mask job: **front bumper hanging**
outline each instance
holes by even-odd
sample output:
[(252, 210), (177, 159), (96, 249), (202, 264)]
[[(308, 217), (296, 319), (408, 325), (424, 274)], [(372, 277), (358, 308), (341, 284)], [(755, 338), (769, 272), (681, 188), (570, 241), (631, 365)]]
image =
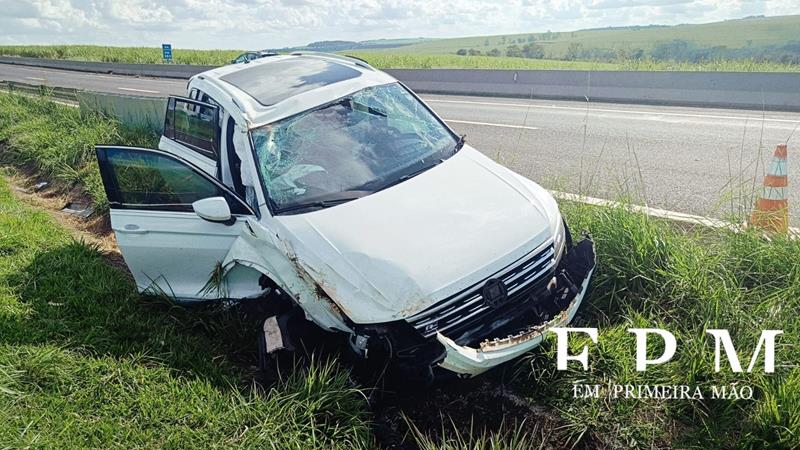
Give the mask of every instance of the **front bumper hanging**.
[(588, 237), (572, 247), (564, 257), (557, 268), (557, 286), (551, 294), (553, 303), (566, 306), (555, 317), (544, 323), (534, 324), (504, 336), (491, 337), (482, 341), (476, 346), (460, 345), (441, 333), (437, 333), (436, 338), (445, 348), (445, 359), (438, 364), (440, 368), (465, 376), (475, 376), (498, 365), (516, 358), (541, 344), (547, 331), (552, 328), (564, 326), (572, 321), (585, 295), (596, 264), (596, 259), (593, 241)]

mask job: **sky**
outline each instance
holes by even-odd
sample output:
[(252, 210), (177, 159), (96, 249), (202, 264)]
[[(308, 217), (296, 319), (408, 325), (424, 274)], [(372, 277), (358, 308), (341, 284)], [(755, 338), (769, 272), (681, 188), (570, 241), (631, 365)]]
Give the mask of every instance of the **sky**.
[(571, 30), (596, 27), (655, 24), (703, 23), (755, 15), (775, 15), (800, 14), (800, 0), (755, 1), (735, 0), (475, 0), (349, 0), (4, 0), (0, 0), (0, 44), (90, 44), (132, 46), (158, 46), (162, 43), (172, 43), (175, 48), (203, 48), (254, 49), (304, 45), (310, 42), (324, 40), (365, 40), (383, 38), (428, 37), (432, 38)]

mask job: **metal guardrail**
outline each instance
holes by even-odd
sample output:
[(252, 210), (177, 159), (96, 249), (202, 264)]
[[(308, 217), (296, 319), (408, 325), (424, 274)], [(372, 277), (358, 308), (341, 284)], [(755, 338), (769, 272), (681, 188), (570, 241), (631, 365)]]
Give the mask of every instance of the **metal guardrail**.
[[(555, 70), (392, 69), (384, 70), (419, 93), (427, 93), (593, 101), (625, 103), (800, 111), (800, 73), (678, 72), (575, 71)], [(38, 59), (34, 58), (0, 57), (0, 63), (89, 72), (186, 79), (215, 66), (207, 66), (160, 64), (128, 64)]]

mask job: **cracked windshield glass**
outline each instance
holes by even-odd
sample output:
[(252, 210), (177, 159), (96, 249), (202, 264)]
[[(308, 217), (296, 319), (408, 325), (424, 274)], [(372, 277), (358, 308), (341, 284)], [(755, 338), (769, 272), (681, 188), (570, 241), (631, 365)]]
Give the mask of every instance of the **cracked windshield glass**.
[(367, 88), (323, 106), (254, 130), (252, 135), (264, 183), (276, 213), (289, 212), (301, 212), (330, 206), (358, 198), (400, 182), (437, 164), (457, 151), (457, 138), (400, 84), (391, 84)]

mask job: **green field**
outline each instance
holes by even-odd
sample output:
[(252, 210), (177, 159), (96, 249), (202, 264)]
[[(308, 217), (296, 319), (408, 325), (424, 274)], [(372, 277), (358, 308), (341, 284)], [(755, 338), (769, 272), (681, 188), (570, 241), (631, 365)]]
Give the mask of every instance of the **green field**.
[(469, 69), (500, 69), (577, 70), (621, 70), (620, 64), (586, 61), (569, 61), (504, 57), (443, 55), (427, 55), (399, 53), (351, 52), (346, 52), (347, 55), (355, 56), (365, 60), (375, 67), (380, 68), (396, 68), (419, 69), (444, 68)]
[[(780, 72), (799, 72), (800, 66), (800, 15), (741, 19), (697, 25), (653, 26), (582, 30), (570, 32), (534, 32), (522, 34), (417, 40), (380, 40), (357, 43), (356, 49), (339, 51), (343, 54), (351, 54), (362, 58), (379, 68), (544, 69), (584, 70), (701, 71)], [(161, 48), (92, 46), (88, 45), (54, 45), (24, 46), (0, 46), (0, 55), (89, 61), (162, 64)], [(241, 50), (200, 50), (173, 48), (174, 64), (224, 65), (240, 54)], [(519, 52), (526, 46), (536, 46), (536, 56), (522, 57)], [(457, 55), (458, 51), (475, 53), (463, 56)], [(365, 50), (369, 45), (385, 47)]]
[[(587, 61), (575, 61), (519, 58), (515, 57), (465, 56), (441, 54), (433, 55), (370, 51), (354, 52), (347, 51), (342, 53), (362, 58), (379, 69), (401, 68), (414, 69), (449, 68), (460, 69), (550, 70), (565, 70), (694, 71), (767, 72), (800, 72), (800, 65), (753, 61), (717, 60), (699, 63), (629, 59), (617, 62)], [(0, 46), (0, 55), (89, 61), (161, 64), (160, 49), (150, 48), (104, 47), (92, 46)], [(175, 62), (185, 64), (218, 65), (228, 64), (231, 55), (239, 53), (229, 50), (174, 50)]]
[(385, 49), (380, 51), (419, 54), (453, 54), (461, 48), (473, 48), (485, 52), (495, 48), (504, 50), (510, 45), (524, 45), (532, 37), (536, 43), (542, 45), (548, 58), (561, 58), (565, 56), (571, 44), (579, 44), (586, 48), (599, 48), (628, 51), (634, 49), (652, 50), (655, 45), (674, 40), (686, 40), (703, 47), (725, 46), (732, 48), (772, 45), (800, 39), (800, 15), (731, 20), (706, 24), (679, 25), (668, 27), (631, 27), (616, 29), (599, 29), (582, 31), (543, 33), (539, 32), (507, 35), (481, 36), (433, 40), (392, 49)]
[(347, 52), (347, 54), (361, 58), (378, 68), (432, 69), (437, 68), (470, 69), (539, 70), (599, 70), (622, 71), (684, 71), (725, 72), (800, 72), (800, 65), (746, 60), (716, 60), (699, 63), (694, 63), (667, 61), (656, 61), (651, 59), (627, 60), (616, 62), (588, 61), (572, 61), (507, 57), (440, 55), (423, 55), (396, 53)]
[[(54, 59), (124, 63), (149, 64), (158, 64), (163, 63), (161, 48), (138, 47), (121, 47), (86, 45), (37, 45), (25, 46), (0, 46), (0, 55)], [(181, 64), (212, 65), (226, 65), (243, 51), (238, 50), (209, 50), (175, 49), (173, 53), (174, 63)]]
[[(19, 201), (0, 176), (0, 369), (0, 448), (51, 448), (120, 447), (373, 448), (385, 439), (387, 426), (396, 434), (390, 445), (404, 440), (425, 449), (534, 448), (800, 448), (800, 339), (800, 240), (680, 226), (621, 209), (565, 202), (560, 206), (572, 230), (589, 230), (597, 243), (598, 265), (590, 292), (573, 326), (600, 328), (599, 344), (590, 346), (590, 370), (585, 372), (573, 363), (567, 371), (555, 371), (555, 342), (551, 339), (522, 360), (472, 381), (458, 380), (438, 389), (409, 394), (396, 404), (372, 410), (366, 399), (371, 388), (349, 379), (347, 365), (317, 360), (267, 391), (254, 384), (255, 334), (258, 327), (236, 309), (189, 309), (137, 295), (130, 277), (94, 246), (76, 240), (46, 212)], [(0, 94), (0, 160), (9, 174), (21, 169), (53, 182), (51, 194), (97, 188), (93, 143), (147, 144), (154, 138), (101, 117), (80, 118), (78, 110), (40, 99)], [(752, 386), (756, 395), (750, 400), (720, 399), (706, 400), (573, 399), (573, 384), (606, 384), (695, 385), (708, 392), (712, 385)], [(704, 331), (713, 328), (729, 329), (745, 367), (762, 329), (779, 329), (775, 374), (763, 374), (761, 359), (752, 373), (715, 372), (713, 344)], [(634, 366), (634, 339), (627, 328), (665, 328), (677, 337), (679, 349), (672, 361), (639, 373)], [(577, 354), (588, 339), (572, 339), (570, 353)], [(651, 356), (660, 349), (652, 341)]]

